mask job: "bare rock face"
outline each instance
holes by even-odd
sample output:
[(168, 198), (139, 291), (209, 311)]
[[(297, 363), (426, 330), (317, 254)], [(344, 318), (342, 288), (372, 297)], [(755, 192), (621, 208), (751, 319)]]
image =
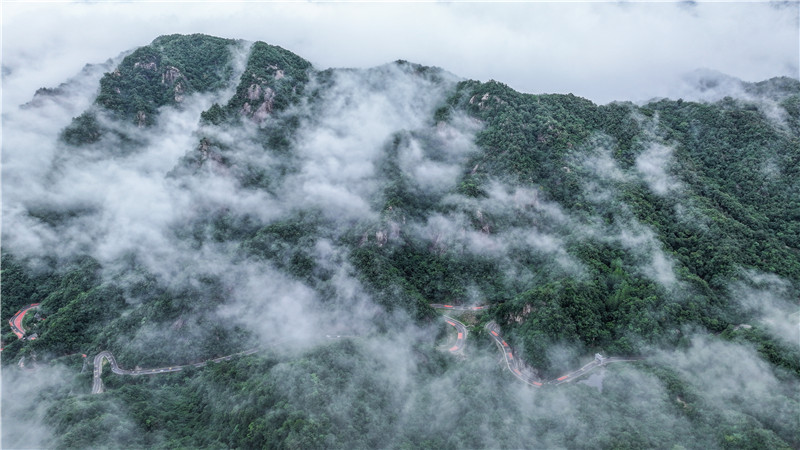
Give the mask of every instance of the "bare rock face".
[(258, 84), (253, 84), (248, 88), (247, 92), (247, 96), (248, 100), (252, 101), (256, 101), (260, 99), (262, 95), (262, 89), (260, 85)]
[(176, 103), (181, 103), (184, 99), (185, 86), (184, 77), (180, 70), (173, 66), (168, 66), (162, 75), (162, 85), (173, 85), (173, 98)]
[(398, 240), (400, 237), (400, 233), (401, 229), (399, 224), (393, 221), (389, 223), (390, 230), (389, 233), (389, 238), (393, 240)]
[(272, 89), (268, 87), (265, 90), (263, 99), (271, 104), (272, 104), (273, 101), (276, 95), (276, 92)]
[(481, 232), (485, 234), (490, 234), (491, 232), (491, 225), (480, 210), (476, 210), (476, 217), (478, 220), (480, 224), (481, 228)]
[(176, 83), (173, 90), (174, 94), (174, 98), (175, 102), (180, 103), (184, 100), (184, 90), (183, 83), (181, 82), (177, 82), (179, 83)]
[(208, 159), (209, 155), (210, 145), (210, 141), (209, 143), (208, 139), (203, 138), (200, 143), (198, 150), (201, 154), (201, 161)]
[[(478, 104), (480, 105), (478, 106), (483, 106), (483, 102), (484, 102), (489, 99), (490, 95), (491, 94), (485, 93), (482, 97)], [(470, 104), (475, 104), (478, 95), (475, 95), (470, 98), (469, 103)]]
[(247, 98), (249, 101), (244, 104), (241, 110), (242, 114), (250, 118), (257, 123), (261, 123), (272, 113), (274, 100), (276, 94), (274, 90), (267, 86), (263, 86), (258, 83), (254, 83), (247, 89)]
[(157, 70), (157, 66), (155, 62), (137, 62), (134, 64), (134, 68), (141, 68), (147, 70), (155, 71)]
[(201, 140), (198, 150), (201, 154), (200, 162), (202, 163), (203, 161), (210, 160), (222, 165), (223, 161), (222, 155), (212, 149), (211, 142), (205, 138)]
[(271, 107), (271, 102), (266, 102), (266, 101), (261, 104), (257, 110), (253, 113), (252, 118), (255, 122), (260, 123), (264, 121), (269, 115), (272, 110)]
[(215, 173), (227, 176), (230, 172), (230, 165), (225, 160), (224, 156), (213, 145), (207, 138), (202, 138), (197, 149), (199, 156), (195, 161), (195, 167), (199, 169), (205, 166), (210, 170)]
[(274, 76), (275, 81), (279, 80), (285, 77), (285, 75), (284, 71), (279, 68), (278, 66), (274, 65), (269, 65), (268, 68), (274, 70), (273, 76)]
[(441, 255), (445, 253), (447, 249), (446, 242), (442, 233), (436, 232), (432, 237), (430, 246), (429, 250), (437, 254), (437, 255)]
[(260, 123), (267, 118), (273, 109), (273, 102), (276, 94), (271, 88), (267, 87), (265, 90), (263, 97), (263, 101), (255, 112), (252, 117), (255, 121)]
[(477, 102), (479, 109), (483, 110), (489, 107), (489, 101), (493, 100), (497, 103), (506, 104), (507, 102), (501, 99), (496, 96), (492, 96), (488, 93), (486, 93), (481, 96), (480, 100), (477, 100), (478, 95), (475, 95), (469, 99), (469, 104), (474, 104)]
[(277, 94), (273, 87), (277, 81), (286, 77), (285, 72), (276, 65), (268, 65), (267, 68), (273, 71), (271, 80), (269, 76), (264, 77), (253, 74), (246, 92), (243, 94), (245, 102), (240, 110), (240, 114), (259, 124), (266, 120), (272, 113), (274, 109), (274, 100)]
[(145, 127), (147, 117), (145, 112), (143, 111), (138, 111), (137, 116), (137, 125), (140, 129), (141, 128)]
[(168, 66), (162, 75), (162, 84), (168, 84), (172, 85), (179, 79), (183, 78), (183, 76), (179, 69), (172, 66)]
[(519, 324), (525, 321), (527, 317), (532, 311), (532, 306), (529, 304), (525, 304), (520, 314), (516, 315), (511, 314), (507, 316), (508, 321), (513, 321)]

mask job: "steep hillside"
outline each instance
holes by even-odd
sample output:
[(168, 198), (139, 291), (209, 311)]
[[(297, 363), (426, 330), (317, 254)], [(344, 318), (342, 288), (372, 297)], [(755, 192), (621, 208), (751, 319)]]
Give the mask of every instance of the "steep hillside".
[[(40, 91), (32, 103), (9, 113), (4, 125), (2, 264), (3, 447), (337, 447), (526, 448), (575, 447), (798, 448), (800, 399), (800, 328), (800, 81), (786, 78), (738, 84), (733, 96), (706, 104), (672, 99), (599, 105), (573, 95), (520, 93), (501, 83), (463, 80), (445, 70), (399, 61), (370, 69), (318, 69), (298, 55), (277, 46), (197, 35), (170, 35), (130, 52), (102, 76), (88, 69), (57, 89)], [(637, 361), (603, 366), (587, 376), (566, 377), (598, 354)], [(454, 333), (436, 311), (453, 307), (468, 331), (458, 331), (464, 350), (453, 351)], [(23, 307), (36, 303), (20, 322), (26, 336), (19, 340), (8, 322)], [(500, 339), (501, 364), (490, 333)]]

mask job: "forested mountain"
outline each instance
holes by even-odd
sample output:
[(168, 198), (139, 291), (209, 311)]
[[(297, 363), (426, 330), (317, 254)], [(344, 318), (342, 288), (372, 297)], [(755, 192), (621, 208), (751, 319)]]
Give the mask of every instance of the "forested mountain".
[[(4, 113), (2, 263), (2, 443), (3, 447), (446, 448), (799, 448), (800, 440), (800, 81), (786, 77), (736, 85), (735, 95), (713, 102), (656, 99), (644, 105), (623, 102), (598, 105), (572, 94), (523, 95), (500, 82), (464, 80), (444, 70), (400, 61), (369, 69), (318, 69), (300, 56), (277, 46), (197, 35), (162, 36), (104, 66), (91, 66), (56, 89), (41, 89), (29, 104)], [(458, 315), (469, 329), (464, 351), (447, 352), (456, 335), (432, 305), (489, 306)], [(93, 356), (109, 350), (123, 369), (180, 368), (177, 372), (124, 376), (98, 358), (104, 393), (93, 394)], [(546, 383), (591, 361), (596, 353), (642, 360), (605, 366), (572, 383)], [(485, 324), (497, 322), (512, 355), (498, 354)], [(521, 382), (508, 370), (513, 357), (542, 388)], [(20, 340), (8, 322), (21, 308), (38, 303), (20, 320), (25, 336)], [(234, 357), (197, 367), (188, 366), (229, 355)]]

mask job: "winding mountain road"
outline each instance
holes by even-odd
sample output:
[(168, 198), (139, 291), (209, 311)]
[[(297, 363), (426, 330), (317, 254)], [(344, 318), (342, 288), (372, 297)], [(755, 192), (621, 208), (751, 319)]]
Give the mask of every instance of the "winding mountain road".
[(514, 358), (513, 351), (500, 335), (500, 328), (494, 321), (487, 323), (486, 328), (504, 355), (509, 370), (518, 378), (526, 383), (535, 387), (540, 387), (546, 384), (558, 385), (570, 382), (576, 380), (594, 369), (611, 363), (620, 362), (630, 362), (643, 360), (643, 357), (605, 357), (597, 353), (593, 361), (574, 371), (568, 373), (555, 379), (547, 381), (543, 381), (526, 372), (525, 368), (521, 363), (518, 358)]
[[(22, 326), (22, 322), (25, 315), (29, 310), (35, 309), (39, 307), (39, 303), (34, 303), (24, 307), (15, 314), (9, 321), (12, 330), (19, 339), (24, 339), (25, 334), (25, 330)], [(33, 336), (29, 339), (35, 339)]]
[(203, 367), (210, 363), (217, 363), (230, 360), (235, 357), (248, 355), (258, 352), (258, 347), (240, 352), (196, 363), (190, 364), (148, 369), (129, 370), (121, 368), (117, 363), (113, 354), (108, 351), (102, 351), (95, 356), (94, 361), (93, 381), (92, 390), (92, 394), (102, 393), (104, 389), (101, 377), (102, 374), (103, 360), (108, 361), (114, 374), (121, 375), (130, 375), (134, 376), (143, 375), (150, 375), (182, 371), (186, 368), (191, 367)]
[[(593, 361), (574, 371), (552, 380), (543, 380), (536, 376), (520, 359), (515, 357), (511, 346), (503, 339), (499, 325), (492, 320), (485, 327), (490, 336), (493, 340), (502, 354), (507, 368), (516, 378), (533, 387), (540, 388), (546, 384), (558, 385), (574, 381), (598, 367), (617, 362), (629, 362), (642, 360), (644, 357), (605, 357), (598, 353)], [(444, 319), (458, 330), (458, 339), (455, 346), (449, 348), (452, 353), (462, 352), (466, 342), (467, 330), (464, 324), (449, 316), (443, 315)], [(444, 309), (450, 311), (477, 311), (487, 309), (489, 306), (461, 306), (441, 304), (430, 304), (436, 309)]]
[[(230, 360), (237, 357), (253, 354), (259, 351), (259, 347), (220, 357), (197, 363), (156, 368), (131, 370), (121, 368), (118, 364), (113, 354), (109, 351), (102, 351), (94, 357), (93, 366), (94, 366), (93, 373), (92, 394), (98, 394), (104, 392), (104, 386), (101, 378), (104, 361), (107, 361), (111, 366), (112, 373), (119, 375), (137, 376), (142, 375), (151, 375), (181, 371), (189, 367), (201, 367), (205, 366), (209, 363), (217, 363)], [(458, 334), (456, 344), (449, 350), (454, 353), (460, 352), (463, 348), (467, 337), (467, 329), (464, 324), (455, 319), (445, 316), (445, 321), (457, 328)], [(353, 338), (358, 336), (346, 335), (326, 335), (327, 339)]]
[[(507, 368), (515, 377), (529, 385), (538, 388), (546, 384), (558, 385), (570, 382), (586, 374), (592, 370), (610, 363), (638, 361), (645, 358), (639, 357), (604, 357), (597, 353), (593, 361), (574, 371), (550, 381), (541, 380), (517, 358), (514, 357), (513, 348), (501, 337), (499, 324), (492, 321), (484, 326), (502, 354)], [(95, 356), (93, 362), (93, 374), (92, 393), (97, 394), (105, 391), (101, 376), (104, 362), (109, 362), (113, 374), (132, 376), (151, 375), (181, 371), (190, 367), (203, 367), (210, 363), (217, 363), (258, 352), (260, 348), (253, 348), (247, 350), (192, 364), (178, 365), (146, 369), (124, 369), (119, 366), (113, 354), (109, 351), (102, 351)], [(449, 351), (455, 354), (463, 354), (468, 334), (468, 330), (465, 324), (450, 316), (443, 314), (443, 319), (450, 325), (456, 328), (457, 334), (456, 341)], [(25, 331), (22, 325), (22, 320), (28, 311), (38, 308), (39, 304), (35, 303), (26, 306), (20, 310), (9, 320), (12, 330), (20, 340), (25, 338)], [(450, 311), (481, 311), (489, 308), (480, 304), (476, 306), (465, 306), (442, 304), (431, 304), (432, 308)], [(352, 336), (326, 335), (330, 339), (342, 338)]]
[(500, 334), (500, 327), (494, 321), (490, 321), (485, 327), (503, 355), (508, 370), (516, 377), (527, 384), (539, 389), (544, 383), (527, 370), (518, 358), (514, 358), (512, 349), (508, 343), (504, 340)]

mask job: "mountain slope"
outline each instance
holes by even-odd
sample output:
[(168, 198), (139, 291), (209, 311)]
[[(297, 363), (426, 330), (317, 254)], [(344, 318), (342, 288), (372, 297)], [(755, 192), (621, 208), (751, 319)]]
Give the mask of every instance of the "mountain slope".
[[(399, 61), (370, 69), (317, 69), (301, 57), (279, 47), (197, 35), (166, 35), (126, 56), (89, 91), (44, 91), (28, 107), (10, 115), (4, 154), (2, 308), (4, 320), (29, 303), (41, 303), (36, 317), (23, 324), (35, 340), (17, 340), (8, 327), (3, 333), (3, 444), (16, 447), (41, 427), (55, 432), (36, 436), (40, 446), (79, 447), (103, 445), (221, 447), (662, 447), (798, 447), (796, 421), (800, 359), (795, 313), (800, 289), (800, 146), (797, 80), (777, 79), (742, 86), (747, 95), (706, 103), (663, 99), (639, 106), (625, 102), (599, 105), (572, 95), (524, 95), (500, 83), (463, 80), (441, 69)], [(609, 367), (598, 390), (578, 383), (533, 392), (504, 371), (482, 325), (497, 321), (516, 355), (535, 376), (548, 380), (581, 365), (594, 354), (646, 357), (645, 362)], [(109, 350), (124, 368), (185, 365), (251, 349), (263, 349), (255, 355), (171, 374), (127, 378), (104, 373), (105, 394), (90, 395), (91, 373), (82, 356)], [(431, 304), (488, 305), (486, 312), (465, 314), (470, 340), (463, 360), (440, 351), (449, 338)], [(76, 114), (57, 99), (82, 94), (92, 106)], [(62, 127), (42, 126), (36, 116), (74, 118)], [(13, 367), (21, 361), (36, 372)]]

